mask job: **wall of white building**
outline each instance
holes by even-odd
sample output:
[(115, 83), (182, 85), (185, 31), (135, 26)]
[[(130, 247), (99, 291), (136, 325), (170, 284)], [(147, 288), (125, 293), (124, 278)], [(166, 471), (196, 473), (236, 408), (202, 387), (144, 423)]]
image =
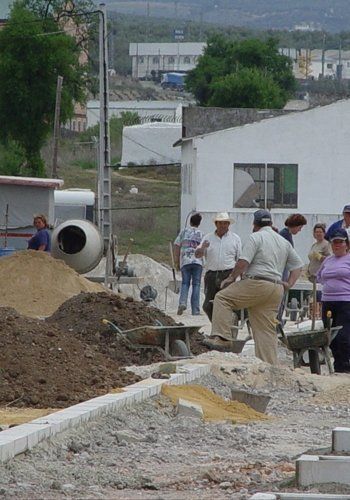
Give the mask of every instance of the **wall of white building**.
[(188, 162), (191, 155), (188, 149), (193, 151), (192, 164), (197, 166), (192, 172), (193, 194), (183, 194), (182, 219), (184, 225), (189, 207), (207, 214), (202, 226), (205, 230), (212, 227), (212, 215), (217, 211), (229, 211), (237, 220), (236, 228), (238, 233), (245, 237), (251, 232), (252, 214), (256, 209), (241, 209), (233, 208), (233, 163), (265, 163), (298, 164), (298, 204), (296, 208), (283, 209), (272, 209), (276, 225), (281, 229), (285, 218), (290, 213), (301, 212), (308, 218), (309, 226), (295, 238), (296, 246), (305, 258), (312, 241), (312, 225), (318, 221), (329, 222), (338, 218), (343, 206), (350, 201), (350, 185), (348, 181), (348, 175), (350, 159), (350, 101), (340, 101), (335, 104), (265, 120), (261, 122), (225, 130), (186, 140), (183, 149), (182, 164)]

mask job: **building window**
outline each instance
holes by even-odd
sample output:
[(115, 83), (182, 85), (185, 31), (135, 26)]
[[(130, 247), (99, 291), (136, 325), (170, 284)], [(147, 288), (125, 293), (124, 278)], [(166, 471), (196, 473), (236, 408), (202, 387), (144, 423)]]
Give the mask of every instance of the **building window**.
[(144, 57), (143, 56), (139, 56), (138, 58), (138, 62), (142, 64), (143, 62), (144, 64)]
[(348, 60), (347, 64), (347, 68), (349, 68), (350, 66), (350, 62)]
[(297, 208), (298, 167), (296, 164), (240, 164), (236, 163), (234, 165), (233, 208)]
[(155, 58), (154, 56), (152, 60), (153, 64), (158, 64), (159, 62), (159, 57), (156, 56)]
[(327, 63), (327, 69), (333, 69), (333, 64), (331, 63)]
[(190, 62), (190, 57), (189, 56), (185, 56), (184, 59), (184, 63), (186, 64), (190, 64), (191, 60)]
[(175, 58), (172, 56), (168, 58), (168, 63), (170, 64), (174, 64), (175, 62)]
[(181, 172), (181, 176), (182, 194), (192, 194), (192, 164), (183, 164), (182, 167)]

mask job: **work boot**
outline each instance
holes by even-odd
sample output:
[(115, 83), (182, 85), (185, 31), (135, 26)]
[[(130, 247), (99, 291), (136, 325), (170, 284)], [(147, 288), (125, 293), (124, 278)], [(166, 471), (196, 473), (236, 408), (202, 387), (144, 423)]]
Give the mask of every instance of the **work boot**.
[(185, 310), (186, 310), (186, 306), (184, 305), (179, 305), (177, 312), (177, 315), (182, 315)]
[(232, 351), (232, 341), (221, 338), (223, 337), (217, 336), (211, 336), (201, 342), (203, 343), (203, 344), (213, 350), (215, 350), (223, 352), (228, 352)]

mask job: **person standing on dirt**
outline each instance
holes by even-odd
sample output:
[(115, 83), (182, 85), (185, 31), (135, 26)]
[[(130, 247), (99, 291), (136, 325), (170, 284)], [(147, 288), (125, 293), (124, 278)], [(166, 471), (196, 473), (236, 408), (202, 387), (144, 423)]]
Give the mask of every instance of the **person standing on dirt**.
[(350, 204), (348, 204), (344, 206), (342, 214), (343, 214), (343, 219), (337, 221), (332, 224), (331, 225), (327, 230), (325, 238), (326, 238), (329, 242), (331, 234), (336, 230), (342, 228), (346, 230), (348, 234), (348, 235), (350, 239)]
[(203, 233), (198, 229), (202, 219), (201, 214), (196, 213), (190, 217), (190, 226), (179, 233), (174, 243), (174, 253), (175, 263), (181, 271), (182, 279), (178, 309), (176, 314), (181, 315), (187, 308), (187, 304), (190, 285), (192, 284), (191, 305), (192, 315), (200, 315), (200, 288), (203, 265), (203, 259), (195, 257), (195, 252), (203, 237)]
[[(291, 214), (285, 221), (285, 227), (281, 230), (279, 234), (284, 238), (294, 247), (293, 236), (297, 234), (302, 230), (303, 226), (307, 224), (307, 219), (301, 214), (297, 213), (295, 214)], [(281, 324), (284, 324), (283, 316), (287, 294), (284, 294), (280, 306), (278, 313), (278, 319)], [(288, 281), (288, 270), (285, 269), (282, 276), (282, 281)]]
[(48, 230), (48, 225), (46, 217), (41, 214), (36, 216), (35, 214), (33, 224), (37, 231), (28, 242), (28, 250), (35, 250), (49, 252), (51, 251), (51, 238), (50, 234)]
[(241, 252), (241, 240), (239, 236), (229, 230), (232, 221), (227, 212), (221, 212), (216, 215), (214, 222), (216, 229), (214, 232), (206, 234), (203, 239), (195, 254), (197, 258), (205, 257), (205, 263), (206, 271), (204, 280), (205, 292), (205, 299), (203, 305), (203, 309), (207, 315), (210, 321), (212, 321), (213, 301), (216, 294), (220, 289), (222, 281), (229, 276), (237, 261)]
[[(242, 253), (232, 272), (221, 284), (222, 290), (216, 294), (214, 301), (211, 336), (203, 343), (214, 350), (228, 351), (232, 349), (232, 336), (231, 332), (232, 322), (232, 311), (247, 308), (249, 319), (255, 344), (255, 353), (258, 358), (273, 365), (277, 365), (277, 347), (276, 316), (283, 293), (292, 287), (301, 274), (303, 263), (291, 245), (272, 229), (272, 218), (269, 211), (261, 209), (254, 213), (253, 232), (243, 247)], [(282, 281), (282, 273), (286, 267), (290, 272), (287, 283)], [(240, 281), (235, 282), (239, 276), (243, 276)]]
[(332, 326), (343, 326), (330, 345), (334, 359), (334, 368), (335, 372), (346, 373), (350, 373), (350, 257), (349, 250), (350, 246), (348, 232), (343, 228), (338, 228), (330, 234), (330, 239), (333, 255), (326, 258), (321, 265), (317, 275), (317, 281), (323, 285), (322, 296), (322, 317), (325, 327), (328, 327), (327, 311), (330, 311), (332, 315)]

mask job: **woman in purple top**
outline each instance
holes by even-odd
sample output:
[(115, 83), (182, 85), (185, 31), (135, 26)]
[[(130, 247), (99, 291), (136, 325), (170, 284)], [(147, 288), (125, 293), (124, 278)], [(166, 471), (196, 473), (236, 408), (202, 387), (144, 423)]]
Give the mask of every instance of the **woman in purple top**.
[(326, 258), (323, 262), (317, 274), (317, 280), (323, 284), (322, 297), (322, 315), (324, 323), (326, 324), (327, 311), (331, 311), (332, 315), (332, 326), (338, 326), (342, 325), (342, 328), (330, 345), (334, 359), (334, 368), (335, 372), (350, 373), (350, 265), (349, 242), (347, 231), (341, 228), (336, 230), (330, 235), (330, 239), (333, 255)]

